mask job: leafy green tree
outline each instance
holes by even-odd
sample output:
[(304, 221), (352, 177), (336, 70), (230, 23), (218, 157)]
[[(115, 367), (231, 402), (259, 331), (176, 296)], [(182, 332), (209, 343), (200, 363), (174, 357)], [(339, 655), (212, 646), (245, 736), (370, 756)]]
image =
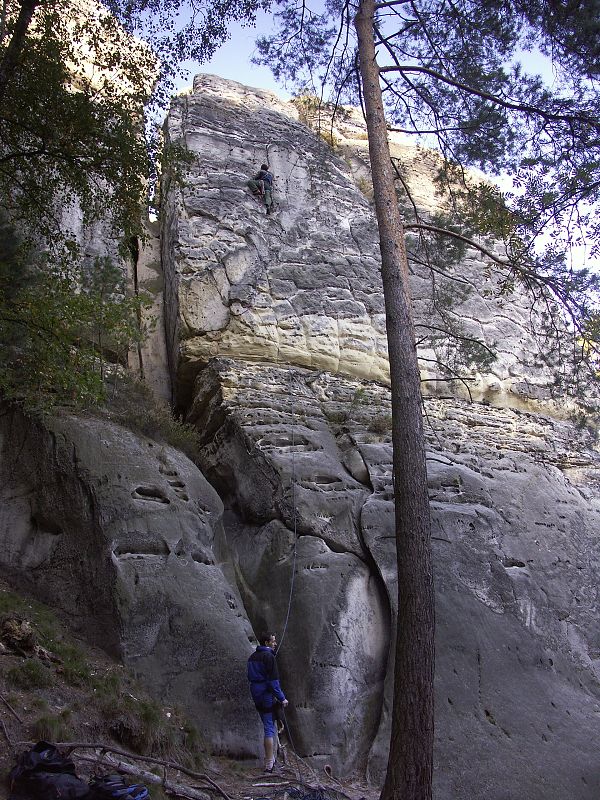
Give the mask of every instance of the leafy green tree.
[[(25, 15), (23, 5), (18, 16), (8, 14), (0, 54), (0, 205), (35, 238), (44, 239), (48, 246), (57, 246), (69, 238), (64, 226), (64, 211), (81, 208), (85, 224), (101, 218), (113, 221), (115, 234), (127, 236), (139, 234), (145, 196), (146, 150), (140, 131), (140, 115), (150, 90), (148, 74), (152, 75), (154, 59), (141, 47), (131, 60), (135, 67), (125, 70), (111, 63), (108, 48), (119, 46), (119, 34), (110, 16), (70, 18), (62, 4), (51, 2), (40, 4), (29, 2), (26, 9), (38, 6), (25, 31), (19, 25)], [(100, 67), (90, 72), (85, 61), (98, 55)], [(9, 3), (9, 11), (17, 4)]]
[[(529, 4), (499, 0), (380, 0), (329, 0), (316, 12), (304, 0), (277, 1), (278, 31), (260, 41), (260, 62), (270, 65), (276, 77), (322, 96), (361, 102), (365, 114), (381, 252), (391, 379), (399, 601), (390, 756), (382, 800), (430, 800), (433, 754), (434, 600), (430, 548), (430, 526), (415, 328), (412, 320), (406, 233), (418, 231), (422, 240), (445, 235), (477, 247), (497, 270), (505, 286), (522, 281), (552, 312), (558, 300), (568, 313), (568, 323), (590, 348), (587, 321), (594, 311), (598, 277), (568, 265), (568, 250), (586, 240), (597, 250), (600, 233), (594, 211), (600, 197), (600, 101), (598, 93), (598, 0), (563, 6), (543, 0)], [(391, 161), (387, 131), (392, 127), (429, 144), (436, 142), (443, 159), (439, 180), (455, 210), (456, 227), (441, 228), (419, 211), (399, 164)], [(552, 59), (556, 85), (549, 90), (540, 78), (526, 74), (517, 61), (520, 51), (536, 48)], [(474, 165), (494, 174), (508, 171), (515, 176), (516, 190), (508, 197), (469, 180), (464, 168)], [(487, 248), (478, 234), (500, 236), (507, 246), (504, 258)], [(396, 179), (414, 211), (414, 219), (406, 219), (399, 211)], [(546, 245), (540, 248), (540, 234), (546, 234)]]
[(67, 263), (48, 262), (46, 254), (35, 254), (24, 240), (18, 237), (13, 226), (2, 219), (0, 223), (0, 392), (3, 398), (16, 402), (29, 411), (47, 410), (56, 404), (78, 406), (96, 405), (104, 399), (107, 372), (106, 355), (108, 351), (113, 372), (116, 364), (125, 365), (129, 348), (139, 335), (138, 313), (147, 302), (141, 295), (127, 296), (121, 271), (107, 259), (100, 260), (84, 274)]
[[(109, 249), (126, 257), (131, 254), (131, 242), (142, 236), (158, 143), (156, 127), (145, 124), (144, 109), (161, 107), (172, 88), (171, 79), (181, 59), (209, 57), (227, 34), (227, 21), (240, 18), (251, 21), (262, 0), (230, 0), (208, 3), (202, 13), (183, 0), (111, 0), (106, 6), (74, 0), (2, 0), (0, 11), (0, 210), (19, 235), (19, 254), (6, 252), (0, 301), (3, 315), (1, 335), (4, 343), (19, 342), (4, 353), (0, 388), (7, 397), (33, 401), (37, 389), (45, 400), (71, 397), (75, 401), (95, 400), (101, 392), (106, 360), (121, 359), (122, 339), (133, 339), (130, 324), (131, 300), (115, 287), (117, 269), (102, 259), (90, 271), (79, 228), (90, 229), (96, 221), (111, 227)], [(179, 11), (194, 10), (184, 26), (178, 24)], [(27, 260), (39, 248), (45, 252), (32, 266)], [(17, 270), (12, 281), (24, 281), (24, 285), (11, 284), (10, 269)]]
[[(104, 6), (65, 0), (4, 0), (0, 21), (0, 204), (50, 242), (65, 239), (60, 210), (80, 206), (86, 223), (99, 219), (113, 219), (115, 234), (125, 239), (138, 234), (147, 199), (149, 181), (154, 169), (158, 136), (156, 126), (144, 125), (144, 107), (163, 108), (174, 87), (172, 80), (180, 63), (186, 59), (207, 60), (227, 36), (227, 24), (240, 18), (252, 23), (257, 10), (267, 4), (262, 0), (216, 0), (199, 9), (187, 0), (111, 0)], [(187, 16), (189, 20), (181, 25), (178, 19)]]

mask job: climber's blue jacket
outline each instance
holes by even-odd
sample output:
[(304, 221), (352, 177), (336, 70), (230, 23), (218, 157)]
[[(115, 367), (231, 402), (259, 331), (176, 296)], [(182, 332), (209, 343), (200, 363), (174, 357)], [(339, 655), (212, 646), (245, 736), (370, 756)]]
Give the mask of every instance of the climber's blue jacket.
[(267, 171), (261, 169), (255, 177), (254, 179), (257, 180), (263, 181), (265, 185), (265, 189), (272, 190), (273, 186), (273, 176), (271, 172)]
[(271, 648), (266, 646), (258, 646), (256, 650), (248, 660), (247, 671), (251, 694), (256, 707), (258, 711), (271, 711), (275, 698), (282, 703), (286, 698), (280, 686), (277, 666), (275, 656)]

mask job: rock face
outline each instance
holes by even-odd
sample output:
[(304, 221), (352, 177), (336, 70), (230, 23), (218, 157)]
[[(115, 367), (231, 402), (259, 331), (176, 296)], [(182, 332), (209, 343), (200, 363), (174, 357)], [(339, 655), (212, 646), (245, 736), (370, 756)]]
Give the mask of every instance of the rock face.
[[(210, 358), (218, 355), (272, 363), (293, 364), (386, 383), (389, 374), (377, 231), (372, 207), (353, 179), (357, 176), (366, 194), (365, 130), (351, 113), (343, 116), (334, 133), (337, 154), (324, 139), (332, 139), (325, 122), (323, 139), (297, 120), (304, 112), (272, 94), (206, 75), (196, 76), (193, 91), (174, 102), (166, 127), (168, 141), (185, 147), (193, 157), (183, 185), (165, 181), (162, 245), (166, 284), (166, 326), (172, 370), (185, 385)], [(424, 331), (423, 322), (444, 329), (450, 324), (464, 337), (476, 337), (498, 355), (486, 374), (475, 373), (471, 388), (473, 398), (527, 408), (532, 398), (548, 399), (561, 363), (547, 367), (548, 356), (538, 331), (531, 331), (532, 300), (520, 292), (505, 293), (493, 271), (475, 250), (468, 250), (457, 269), (450, 263), (435, 277), (414, 263), (412, 289), (421, 344), (421, 365), (428, 392), (438, 384), (447, 395), (448, 383), (435, 380), (449, 373), (440, 366), (452, 360), (447, 337)], [(404, 161), (416, 196), (430, 212), (436, 200), (433, 157), (394, 141), (394, 153)], [(265, 159), (275, 174), (276, 215), (269, 218), (244, 185)], [(463, 388), (458, 381), (451, 391), (459, 394)]]
[[(148, 287), (163, 271), (167, 351), (178, 402), (201, 436), (200, 469), (180, 453), (99, 419), (63, 416), (42, 425), (6, 413), (0, 420), (0, 528), (3, 532), (2, 572), (71, 615), (74, 626), (119, 655), (164, 697), (186, 706), (216, 751), (242, 757), (257, 755), (261, 732), (246, 686), (245, 667), (253, 632), (274, 628), (283, 637), (279, 658), (295, 749), (318, 767), (329, 763), (336, 774), (364, 773), (381, 782), (388, 751), (396, 590), (388, 373), (376, 227), (365, 181), (364, 134), (354, 115), (346, 114), (335, 130), (336, 151), (300, 121), (304, 111), (269, 94), (210, 76), (197, 76), (192, 93), (176, 99), (166, 127), (170, 142), (186, 145), (193, 158), (183, 184), (164, 176), (160, 266), (150, 251), (141, 257), (139, 275)], [(426, 390), (425, 410), (437, 599), (436, 726), (435, 800), (596, 800), (600, 791), (600, 756), (595, 741), (600, 709), (600, 644), (598, 578), (600, 567), (600, 458), (591, 430), (571, 423), (551, 392), (558, 366), (544, 362), (526, 294), (498, 295), (498, 279), (472, 250), (458, 266), (448, 263), (450, 309), (465, 335), (475, 335), (498, 353), (497, 361), (474, 374), (471, 403), (458, 384), (438, 382), (449, 344), (427, 334), (419, 351)], [(409, 164), (412, 194), (431, 210), (436, 199), (426, 159), (395, 141), (396, 152)], [(277, 213), (271, 219), (245, 189), (245, 181), (266, 159), (275, 172)], [(416, 265), (412, 279), (417, 322), (437, 321), (430, 277)], [(151, 363), (162, 360), (158, 339), (146, 355)]]
[(30, 423), (15, 413), (3, 415), (0, 439), (0, 528), (5, 534), (0, 564), (5, 575), (67, 614), (75, 628), (131, 666), (145, 678), (159, 696), (182, 704), (214, 734), (213, 745), (217, 751), (249, 754), (248, 731), (257, 728), (254, 711), (240, 705), (239, 699), (246, 691), (244, 674), (245, 660), (252, 650), (249, 640), (251, 633), (235, 587), (226, 579), (215, 557), (215, 541), (221, 534), (222, 503), (208, 482), (184, 455), (104, 421), (66, 416), (55, 420), (48, 426)]
[[(593, 797), (597, 789), (598, 754), (591, 734), (600, 711), (597, 609), (599, 550), (598, 459), (571, 424), (518, 411), (432, 398), (427, 401), (428, 471), (432, 507), (437, 599), (436, 797), (543, 797), (551, 789), (553, 797)], [(395, 566), (388, 397), (384, 387), (312, 371), (217, 359), (198, 377), (195, 403), (189, 414), (205, 435), (204, 470), (229, 505), (225, 529), (245, 607), (255, 627), (283, 628), (291, 595), (289, 622), (280, 660), (293, 705), (288, 713), (300, 751), (345, 772), (360, 766), (379, 781), (386, 761), (392, 671), (385, 664), (394, 626)]]
[[(360, 171), (360, 131), (351, 115), (336, 130), (338, 154), (298, 121), (298, 110), (269, 94), (204, 75), (196, 77), (193, 92), (175, 102), (167, 127), (171, 142), (184, 143), (194, 157), (184, 187), (169, 186), (162, 237), (171, 361), (181, 397), (204, 440), (202, 468), (225, 502), (225, 534), (243, 602), (254, 628), (286, 629), (286, 640), (279, 657), (293, 703), (289, 714), (299, 751), (346, 774), (358, 767), (380, 781), (386, 763), (391, 695), (390, 644), (393, 640), (396, 596), (386, 347), (376, 228), (369, 201), (352, 180)], [(551, 785), (555, 797), (592, 797), (598, 789), (598, 757), (589, 741), (600, 708), (595, 588), (598, 571), (598, 460), (591, 437), (566, 422), (530, 413), (542, 410), (555, 377), (541, 356), (526, 294), (499, 295), (495, 274), (470, 250), (458, 267), (447, 267), (461, 282), (451, 304), (465, 331), (495, 349), (498, 360), (473, 383), (472, 395), (487, 403), (465, 403), (456, 387), (444, 385), (445, 400), (431, 396), (426, 405), (430, 452), (428, 464), (434, 527), (438, 608), (436, 791), (437, 797), (543, 797)], [(266, 159), (276, 176), (277, 215), (269, 219), (244, 186), (247, 178)], [(413, 284), (417, 322), (435, 322), (430, 278), (415, 266)], [(413, 162), (412, 181), (425, 205), (435, 197), (428, 168), (404, 147), (403, 158)], [(428, 340), (420, 352), (424, 377), (438, 378), (445, 345)]]

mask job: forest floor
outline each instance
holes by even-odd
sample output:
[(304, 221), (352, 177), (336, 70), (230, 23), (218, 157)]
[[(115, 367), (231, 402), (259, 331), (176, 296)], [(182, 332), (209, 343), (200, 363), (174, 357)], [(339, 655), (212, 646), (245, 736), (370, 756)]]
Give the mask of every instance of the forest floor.
[(40, 740), (53, 743), (72, 756), (78, 774), (84, 781), (97, 774), (121, 773), (126, 783), (144, 783), (150, 791), (150, 800), (163, 800), (167, 797), (180, 797), (186, 800), (263, 800), (279, 798), (286, 800), (377, 800), (378, 792), (359, 781), (341, 782), (330, 773), (318, 774), (287, 747), (283, 751), (284, 761), (276, 774), (266, 774), (258, 760), (238, 761), (209, 755), (201, 733), (185, 717), (180, 709), (164, 706), (151, 699), (124, 667), (100, 650), (75, 637), (52, 609), (16, 592), (0, 580), (0, 776), (0, 800), (5, 800), (9, 795), (8, 775), (18, 756)]

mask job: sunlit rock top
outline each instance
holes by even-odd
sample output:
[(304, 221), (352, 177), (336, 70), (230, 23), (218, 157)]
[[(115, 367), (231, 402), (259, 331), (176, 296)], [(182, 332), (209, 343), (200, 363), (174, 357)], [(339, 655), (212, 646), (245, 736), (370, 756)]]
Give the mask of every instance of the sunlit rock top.
[[(176, 98), (166, 124), (167, 141), (184, 146), (193, 156), (181, 182), (167, 178), (164, 185), (163, 258), (167, 279), (167, 326), (172, 370), (184, 384), (212, 357), (220, 356), (321, 369), (356, 378), (388, 382), (389, 376), (377, 228), (371, 203), (365, 129), (356, 110), (342, 113), (333, 132), (327, 124), (314, 132), (302, 120), (315, 127), (311, 114), (299, 103), (282, 101), (275, 94), (209, 75), (197, 75), (191, 92)], [(477, 363), (467, 364), (472, 396), (496, 404), (523, 407), (548, 401), (561, 364), (550, 364), (532, 328), (539, 322), (524, 291), (501, 295), (494, 271), (475, 249), (468, 249), (458, 267), (449, 263), (446, 276), (413, 267), (412, 288), (418, 337), (424, 337), (419, 349), (425, 392), (466, 396), (466, 383), (445, 380), (454, 345), (443, 335), (433, 338), (426, 326), (446, 327), (449, 318), (464, 338), (477, 338), (497, 354), (493, 364), (478, 372)], [(403, 159), (413, 195), (427, 212), (435, 209), (435, 154), (409, 145), (401, 135), (392, 134), (392, 152)], [(246, 187), (246, 182), (266, 160), (275, 176), (276, 213), (270, 217)], [(437, 309), (431, 303), (435, 283)]]

